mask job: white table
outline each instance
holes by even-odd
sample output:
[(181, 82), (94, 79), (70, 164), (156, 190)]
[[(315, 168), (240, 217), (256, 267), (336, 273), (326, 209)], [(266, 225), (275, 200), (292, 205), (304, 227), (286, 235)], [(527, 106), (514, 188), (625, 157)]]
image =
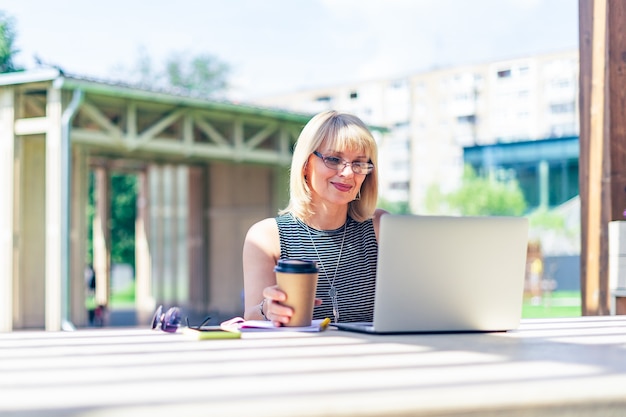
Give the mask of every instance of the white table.
[(319, 334), (265, 333), (244, 334), (242, 339), (198, 341), (188, 339), (181, 334), (168, 334), (145, 329), (100, 329), (59, 332), (19, 331), (0, 335), (0, 416), (161, 416), (176, 417), (199, 416), (329, 416), (458, 415), (485, 416), (558, 415), (626, 415), (626, 315), (582, 318), (524, 320), (519, 330), (505, 333), (369, 336), (331, 330)]

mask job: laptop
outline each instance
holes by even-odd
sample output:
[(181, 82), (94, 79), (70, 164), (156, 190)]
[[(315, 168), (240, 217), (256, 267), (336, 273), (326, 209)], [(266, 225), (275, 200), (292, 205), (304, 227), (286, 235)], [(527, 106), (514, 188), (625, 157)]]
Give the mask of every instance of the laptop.
[(506, 331), (518, 328), (521, 318), (528, 237), (528, 219), (521, 217), (463, 217), (403, 215), (387, 214), (381, 217), (379, 236), (379, 249), (373, 322), (332, 324), (342, 330), (380, 334), (458, 332), (485, 332)]

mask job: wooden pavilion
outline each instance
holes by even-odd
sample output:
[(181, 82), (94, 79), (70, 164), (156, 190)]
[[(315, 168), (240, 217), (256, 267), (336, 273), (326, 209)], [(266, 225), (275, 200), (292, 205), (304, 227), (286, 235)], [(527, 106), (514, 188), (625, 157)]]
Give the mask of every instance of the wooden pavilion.
[[(156, 304), (178, 305), (192, 311), (241, 314), (242, 273), (241, 250), (246, 230), (255, 221), (274, 214), (286, 202), (288, 174), (292, 146), (310, 115), (210, 100), (204, 98), (135, 88), (125, 85), (70, 76), (56, 70), (41, 70), (0, 75), (0, 295), (0, 331), (27, 328), (60, 329), (87, 324), (84, 277), (88, 228), (93, 226), (93, 252), (97, 302), (105, 305), (109, 302), (111, 237), (107, 227), (110, 216), (110, 174), (116, 170), (138, 175), (138, 207), (136, 219), (136, 306), (139, 320), (148, 321)], [(95, 171), (96, 216), (93, 225), (87, 225), (88, 171)]]

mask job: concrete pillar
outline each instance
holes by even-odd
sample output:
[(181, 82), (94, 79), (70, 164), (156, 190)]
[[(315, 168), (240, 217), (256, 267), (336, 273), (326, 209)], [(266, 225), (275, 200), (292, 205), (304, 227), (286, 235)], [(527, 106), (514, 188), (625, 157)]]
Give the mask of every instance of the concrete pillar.
[(13, 283), (14, 267), (13, 263), (14, 249), (13, 236), (14, 232), (13, 219), (15, 175), (14, 169), (14, 107), (14, 92), (12, 88), (5, 87), (0, 89), (0, 194), (2, 198), (2, 204), (0, 204), (0, 332), (7, 332), (13, 329)]

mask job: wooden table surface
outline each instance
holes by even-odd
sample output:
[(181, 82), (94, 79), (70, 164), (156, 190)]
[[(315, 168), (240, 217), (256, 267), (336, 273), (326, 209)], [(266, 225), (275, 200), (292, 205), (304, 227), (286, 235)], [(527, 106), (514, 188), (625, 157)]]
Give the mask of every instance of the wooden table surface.
[(241, 339), (196, 341), (185, 336), (135, 328), (92, 329), (68, 332), (18, 331), (0, 334), (0, 416), (166, 416), (175, 417), (198, 416), (422, 416), (493, 416), (566, 415), (626, 416), (626, 315), (561, 319), (524, 320), (518, 330), (504, 333), (400, 335), (382, 336), (362, 335), (330, 329), (320, 334), (290, 333), (245, 333)]

